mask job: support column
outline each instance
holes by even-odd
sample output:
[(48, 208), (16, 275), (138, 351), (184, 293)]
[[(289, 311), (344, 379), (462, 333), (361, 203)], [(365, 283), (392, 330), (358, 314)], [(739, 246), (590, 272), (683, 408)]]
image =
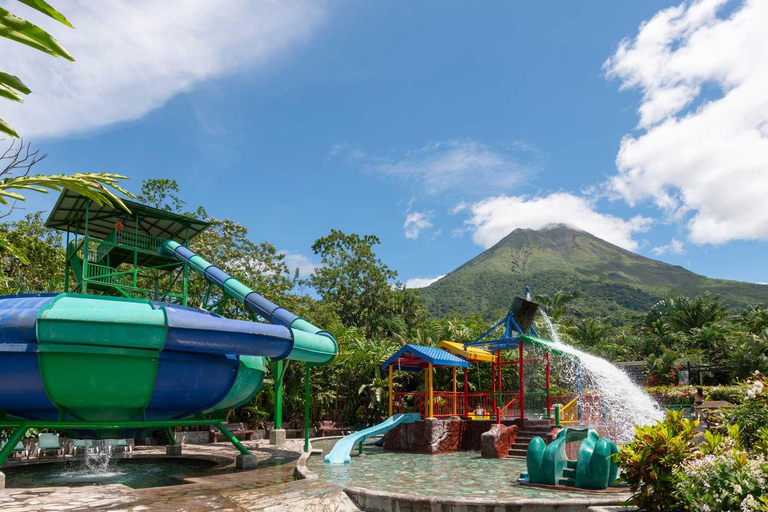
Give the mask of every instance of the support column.
[(270, 432), (270, 444), (277, 446), (281, 445), (285, 442), (286, 436), (285, 430), (282, 427), (283, 392), (283, 380), (285, 372), (285, 365), (283, 360), (275, 362), (272, 367), (273, 371), (275, 403), (274, 420), (274, 427)]
[(22, 440), (25, 433), (26, 433), (27, 427), (25, 423), (21, 423), (11, 435), (1, 450), (0, 448), (0, 468), (12, 453), (15, 446)]
[(389, 417), (393, 416), (394, 412), (393, 379), (393, 367), (394, 366), (390, 365), (388, 371), (388, 381), (389, 403)]
[(221, 423), (217, 423), (216, 426), (227, 439), (237, 448), (240, 453), (236, 458), (236, 467), (239, 469), (255, 469), (257, 464), (257, 459), (255, 455), (251, 454), (229, 430)]
[(547, 419), (551, 418), (551, 403), (550, 388), (551, 390), (550, 381), (550, 363), (551, 359), (549, 350), (546, 353), (546, 401)]
[(311, 369), (309, 362), (305, 362), (305, 404), (304, 427), (304, 451), (305, 453), (309, 452), (309, 439), (310, 417), (310, 367)]
[(452, 367), (453, 384), (452, 407), (453, 405), (452, 412), (453, 416), (457, 416), (457, 376), (456, 367)]
[(175, 435), (171, 427), (165, 427), (164, 430), (167, 436), (170, 444), (166, 446), (166, 455), (170, 455), (177, 456), (182, 455), (182, 445), (178, 444), (176, 440)]
[(524, 345), (521, 338), (519, 342), (519, 384), (520, 400), (519, 398), (520, 406), (520, 413), (521, 419), (525, 419), (524, 390)]
[(582, 399), (582, 383), (581, 366), (580, 362), (577, 369), (577, 396), (578, 396), (577, 400), (578, 420), (581, 424), (583, 414)]
[(428, 380), (429, 384), (428, 391), (428, 417), (433, 419), (433, 367), (432, 363), (428, 363)]
[[(496, 365), (497, 361), (495, 359), (492, 363), (492, 373), (491, 377), (492, 385), (491, 389), (492, 395), (492, 411), (488, 414), (495, 414), (497, 409), (496, 382)], [(488, 411), (483, 411), (486, 412)]]
[(465, 367), (463, 372), (464, 376), (463, 398), (464, 404), (464, 417), (468, 418), (469, 416), (468, 391), (468, 369), (469, 368)]

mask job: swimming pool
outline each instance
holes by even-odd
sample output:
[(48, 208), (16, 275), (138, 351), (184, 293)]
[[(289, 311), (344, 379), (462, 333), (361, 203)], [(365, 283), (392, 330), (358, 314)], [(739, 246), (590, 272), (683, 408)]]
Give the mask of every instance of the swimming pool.
[[(551, 499), (592, 498), (601, 495), (594, 492), (575, 490), (554, 490), (520, 485), (516, 482), (522, 472), (526, 470), (526, 462), (522, 459), (482, 459), (479, 452), (461, 452), (431, 455), (385, 451), (381, 448), (365, 446), (364, 455), (358, 455), (356, 448), (352, 453), (352, 463), (340, 465), (324, 463), (322, 456), (311, 456), (307, 462), (307, 468), (321, 479), (345, 487), (355, 487), (418, 496), (452, 498), (488, 498), (502, 500), (547, 498)], [(312, 447), (322, 449), (324, 454), (329, 452), (337, 440), (312, 441)]]

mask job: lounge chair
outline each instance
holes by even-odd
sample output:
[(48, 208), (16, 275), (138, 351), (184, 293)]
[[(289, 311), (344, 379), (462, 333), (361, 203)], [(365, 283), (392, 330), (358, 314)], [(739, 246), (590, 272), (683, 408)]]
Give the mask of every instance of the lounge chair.
[[(29, 450), (25, 445), (23, 441), (19, 441), (12, 451), (12, 454), (20, 453), (28, 459), (29, 457)], [(8, 441), (4, 440), (0, 444), (0, 449), (5, 446)]]
[(128, 443), (126, 439), (115, 439), (109, 440), (107, 442), (108, 449), (110, 453), (114, 453), (117, 448), (122, 448), (124, 453), (126, 451), (131, 455), (133, 446)]
[(77, 456), (79, 451), (87, 454), (89, 450), (93, 449), (97, 454), (99, 451), (99, 446), (93, 444), (91, 440), (83, 439), (72, 439), (72, 455)]
[(59, 439), (59, 434), (53, 434), (41, 433), (38, 437), (38, 441), (36, 449), (36, 455), (38, 459), (43, 455), (45, 451), (56, 450), (57, 455), (64, 455), (63, 449), (60, 444)]

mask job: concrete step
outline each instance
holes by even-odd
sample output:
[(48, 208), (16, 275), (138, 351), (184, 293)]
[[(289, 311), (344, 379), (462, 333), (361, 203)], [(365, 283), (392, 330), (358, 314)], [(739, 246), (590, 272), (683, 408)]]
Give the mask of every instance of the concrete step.
[(561, 478), (558, 483), (563, 486), (568, 486), (575, 487), (575, 479), (571, 478)]
[(566, 478), (570, 478), (575, 479), (576, 475), (576, 469), (572, 468), (565, 468), (563, 471), (563, 477)]
[(508, 451), (508, 455), (518, 457), (526, 457), (527, 455), (527, 449), (524, 449), (512, 448)]
[(575, 470), (577, 466), (577, 461), (573, 460), (567, 460), (566, 464), (566, 468)]

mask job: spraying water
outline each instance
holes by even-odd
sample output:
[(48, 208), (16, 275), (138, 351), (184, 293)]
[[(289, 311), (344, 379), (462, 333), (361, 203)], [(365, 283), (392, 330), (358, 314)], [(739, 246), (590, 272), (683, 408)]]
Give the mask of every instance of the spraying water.
[(556, 328), (544, 311), (540, 309), (542, 316), (550, 331), (552, 348), (564, 354), (573, 356), (575, 361), (571, 365), (565, 364), (561, 376), (574, 384), (580, 376), (583, 393), (593, 392), (600, 395), (600, 400), (582, 400), (584, 409), (600, 409), (598, 410), (586, 410), (584, 417), (597, 418), (603, 415), (604, 410), (613, 432), (611, 436), (617, 443), (625, 443), (634, 437), (633, 425), (647, 425), (664, 418), (665, 414), (656, 402), (644, 391), (639, 386), (635, 385), (624, 371), (605, 360), (577, 349), (561, 341)]
[(86, 449), (82, 460), (82, 464), (68, 468), (60, 477), (62, 481), (69, 481), (74, 482), (83, 481), (90, 482), (111, 479), (125, 474), (111, 463), (111, 448), (109, 440), (94, 440), (89, 443), (89, 449)]

